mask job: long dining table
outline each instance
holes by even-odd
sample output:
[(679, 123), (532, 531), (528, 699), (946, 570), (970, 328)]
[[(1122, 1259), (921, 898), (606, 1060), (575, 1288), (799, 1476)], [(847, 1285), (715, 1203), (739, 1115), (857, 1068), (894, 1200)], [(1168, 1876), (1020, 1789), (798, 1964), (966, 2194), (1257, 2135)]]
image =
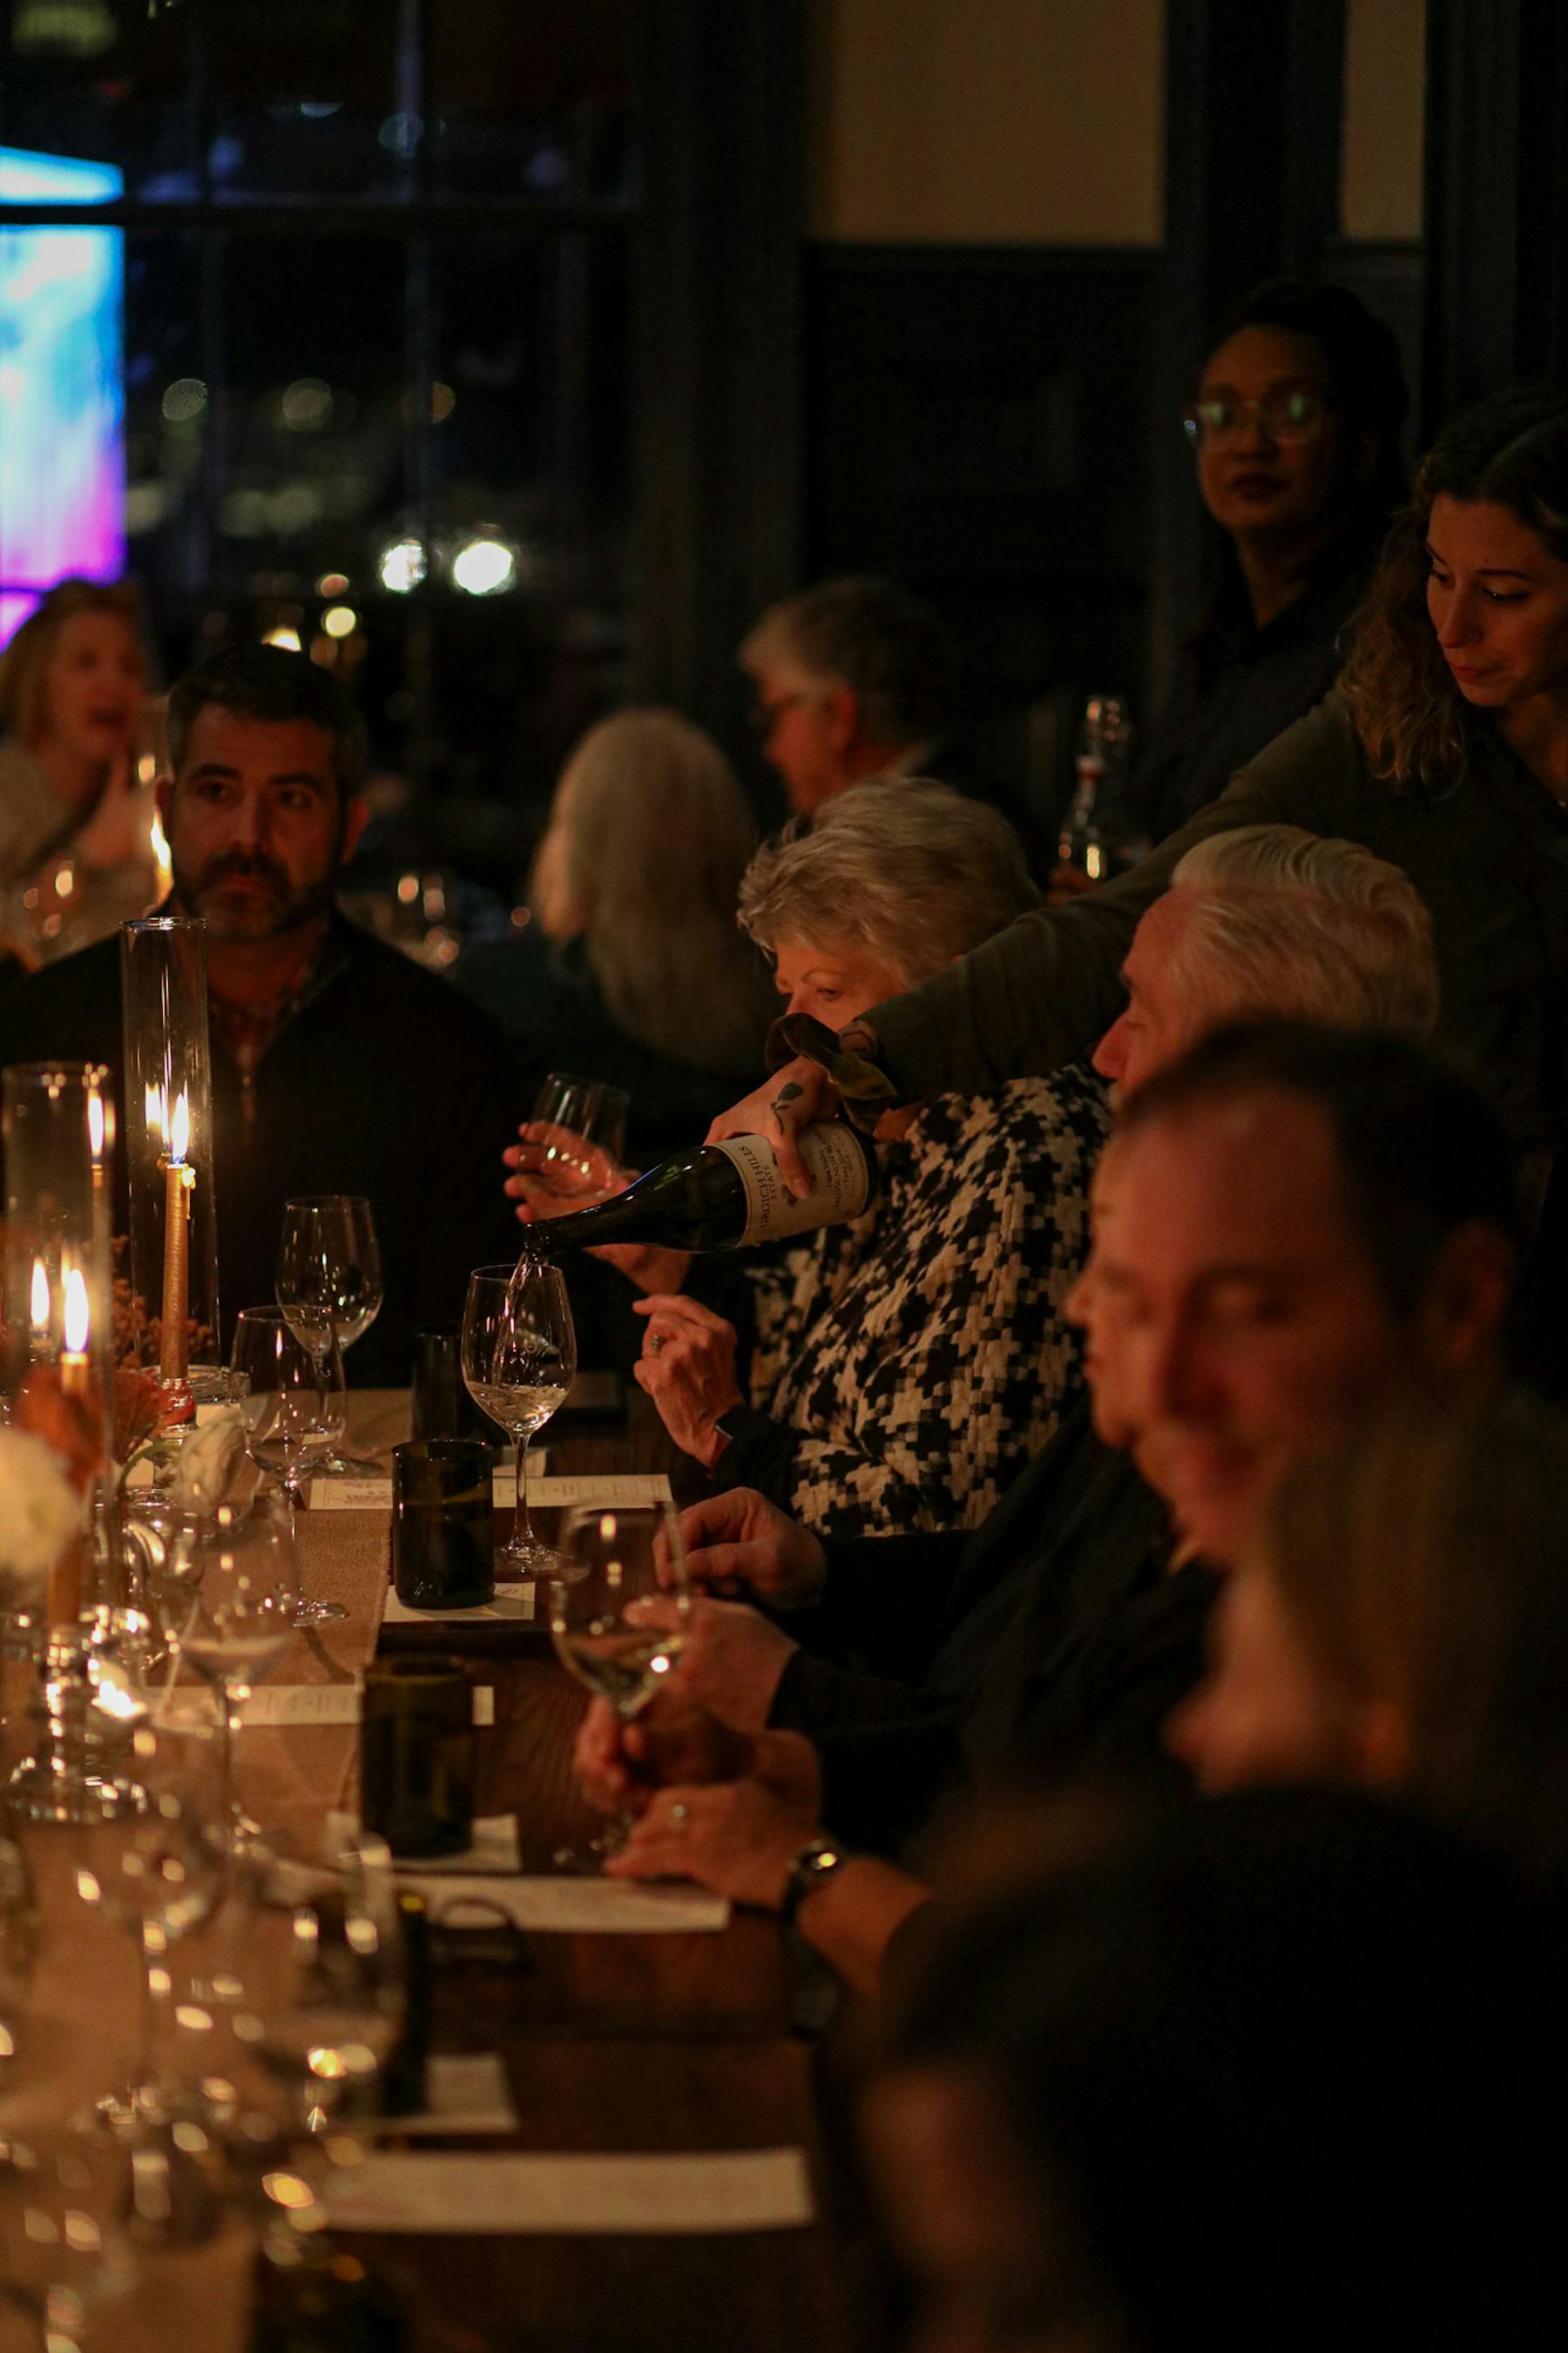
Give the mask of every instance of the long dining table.
[[(796, 2029), (800, 1973), (775, 1919), (737, 1909), (722, 1927), (648, 1933), (569, 1927), (440, 1935), (430, 2003), (433, 2050), (499, 2057), (515, 2120), (505, 2132), (421, 2132), (418, 2154), (483, 2157), (482, 2178), (460, 2176), (473, 2207), (421, 2228), (417, 2211), (389, 2232), (333, 2232), (336, 2241), (397, 2283), (408, 2298), (414, 2353), (489, 2353), (524, 2344), (541, 2353), (783, 2353), (786, 2347), (857, 2353), (869, 2341), (818, 2135), (814, 2042)], [(586, 1697), (555, 1662), (542, 1624), (384, 1624), (390, 1582), (390, 1513), (379, 1497), (370, 1508), (309, 1508), (298, 1523), (301, 1590), (342, 1604), (342, 1618), (300, 1629), (267, 1681), (285, 1693), (355, 1684), (378, 1646), (458, 1652), (480, 1692), (476, 1813), (514, 1819), (523, 1872), (548, 1875), (560, 1850), (583, 1848), (596, 1826), (574, 1787), (570, 1753)], [(102, 2091), (134, 2019), (138, 1967), (131, 1941), (70, 1906), (44, 1829), (27, 1839), (48, 1936), (30, 2028), (47, 2047), (50, 2105)], [(147, 2255), (105, 2338), (121, 2353), (244, 2353), (257, 2266), (247, 2231), (233, 2221), (206, 2246)], [(349, 1708), (326, 1704), (335, 1721), (247, 1725), (237, 1742), (239, 1795), (256, 1819), (307, 1852), (319, 1844), (330, 1812), (357, 1806), (359, 1731)], [(676, 1468), (639, 1396), (627, 1421), (559, 1424), (548, 1434), (551, 1473), (598, 1477)], [(788, 2156), (806, 2185), (806, 2205), (752, 2228), (729, 2194), (762, 2151)], [(573, 2211), (574, 2159), (638, 2158), (627, 2214)], [(351, 1443), (383, 1461), (407, 1429), (407, 1396), (372, 1390), (351, 1398)], [(530, 2176), (547, 2194), (510, 2228), (503, 2158), (510, 2153), (556, 2158)]]

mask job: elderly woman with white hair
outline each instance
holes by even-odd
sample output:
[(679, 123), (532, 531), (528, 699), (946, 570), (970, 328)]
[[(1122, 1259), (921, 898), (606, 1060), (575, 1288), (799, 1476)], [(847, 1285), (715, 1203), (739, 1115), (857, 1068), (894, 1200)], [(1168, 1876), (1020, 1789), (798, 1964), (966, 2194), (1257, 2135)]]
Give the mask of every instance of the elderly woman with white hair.
[[(888, 1115), (876, 1131), (883, 1180), (879, 1203), (852, 1225), (826, 1229), (743, 1270), (649, 1246), (605, 1250), (640, 1289), (647, 1332), (637, 1375), (677, 1442), (721, 1484), (752, 1486), (816, 1529), (835, 1535), (889, 1534), (977, 1525), (1025, 1461), (1048, 1440), (1079, 1377), (1079, 1349), (1062, 1312), (1084, 1253), (1086, 1180), (1105, 1133), (1104, 1096), (1089, 1072), (1074, 1071), (971, 1096), (950, 1095)], [(892, 987), (934, 974), (1038, 901), (1016, 834), (997, 811), (923, 779), (858, 785), (831, 801), (810, 831), (786, 835), (753, 858), (740, 889), (741, 926), (769, 953), (788, 1007), (839, 1028)], [(559, 1210), (537, 1176), (537, 1155), (525, 1145), (513, 1185), (524, 1217)], [(742, 1387), (739, 1324), (750, 1327), (750, 1377)]]

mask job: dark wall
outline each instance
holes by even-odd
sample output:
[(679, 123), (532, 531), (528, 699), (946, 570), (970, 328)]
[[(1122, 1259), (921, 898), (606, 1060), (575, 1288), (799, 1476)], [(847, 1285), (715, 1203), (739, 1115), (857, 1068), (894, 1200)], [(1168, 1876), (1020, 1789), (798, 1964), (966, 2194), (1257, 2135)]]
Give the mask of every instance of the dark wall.
[(966, 708), (976, 716), (964, 747), (980, 783), (1028, 807), (1047, 829), (1064, 778), (1073, 709), (1091, 689), (1144, 693), (1150, 557), (1150, 396), (1159, 255), (1148, 250), (817, 246), (807, 248), (804, 305), (805, 577), (853, 570), (887, 570), (939, 605), (959, 638)]

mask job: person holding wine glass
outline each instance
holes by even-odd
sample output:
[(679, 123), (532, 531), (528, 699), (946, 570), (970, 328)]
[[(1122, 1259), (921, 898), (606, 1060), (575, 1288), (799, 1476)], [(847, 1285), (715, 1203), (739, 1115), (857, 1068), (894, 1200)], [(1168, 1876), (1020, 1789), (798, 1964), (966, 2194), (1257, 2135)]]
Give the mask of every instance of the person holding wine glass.
[[(237, 1318), (231, 1361), (248, 1453), (258, 1468), (279, 1481), (286, 1500), (289, 1539), (294, 1542), (296, 1512), (306, 1470), (330, 1453), (345, 1433), (346, 1406), (342, 1355), (329, 1329), (327, 1345), (314, 1351), (297, 1335), (290, 1319), (279, 1306), (243, 1309)], [(347, 1613), (336, 1601), (311, 1599), (298, 1602), (294, 1622), (303, 1624), (339, 1620)]]
[[(277, 1297), (293, 1329), (321, 1364), (332, 1342), (344, 1354), (368, 1331), (381, 1311), (384, 1291), (379, 1249), (370, 1201), (361, 1195), (324, 1195), (292, 1198), (285, 1206), (276, 1278)], [(317, 1469), (378, 1476), (379, 1463), (333, 1454), (322, 1459)]]
[(470, 1277), (459, 1344), (464, 1381), (477, 1407), (511, 1438), (515, 1455), (516, 1499), (511, 1536), (497, 1556), (497, 1569), (512, 1581), (559, 1571), (560, 1556), (537, 1537), (529, 1520), (525, 1461), (529, 1443), (564, 1402), (576, 1370), (575, 1335), (565, 1285), (559, 1270), (524, 1257), (515, 1267), (497, 1265), (477, 1269)]
[[(609, 1703), (622, 1729), (637, 1717), (667, 1681), (682, 1655), (690, 1605), (679, 1519), (672, 1504), (638, 1508), (573, 1510), (564, 1519), (560, 1542), (563, 1572), (551, 1586), (550, 1621), (552, 1643), (561, 1663), (596, 1698)], [(626, 1810), (595, 1845), (596, 1853), (611, 1852), (630, 1829), (634, 1816)]]
[[(1091, 1071), (1075, 1071), (886, 1114), (875, 1130), (882, 1194), (867, 1214), (798, 1238), (739, 1267), (651, 1241), (603, 1250), (637, 1288), (646, 1336), (636, 1373), (676, 1442), (725, 1486), (748, 1485), (824, 1535), (863, 1535), (978, 1525), (1019, 1468), (1048, 1440), (1078, 1384), (1079, 1347), (1063, 1312), (1086, 1245), (1086, 1182), (1105, 1133), (1104, 1096)], [(740, 923), (771, 954), (789, 1009), (839, 1028), (894, 978), (932, 974), (1038, 902), (1016, 834), (997, 811), (934, 783), (857, 785), (827, 803), (811, 828), (760, 850), (742, 883)], [(510, 1186), (525, 1222), (571, 1213), (584, 1199), (552, 1184), (542, 1136), (525, 1130)], [(603, 1162), (600, 1197), (630, 1180)], [(824, 1131), (851, 1150), (857, 1139), (843, 1128)]]

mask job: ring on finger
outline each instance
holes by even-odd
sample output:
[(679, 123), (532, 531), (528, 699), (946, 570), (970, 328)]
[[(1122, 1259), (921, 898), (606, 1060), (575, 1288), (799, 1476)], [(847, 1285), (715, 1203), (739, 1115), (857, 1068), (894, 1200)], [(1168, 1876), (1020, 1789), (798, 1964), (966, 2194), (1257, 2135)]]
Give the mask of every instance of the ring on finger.
[(689, 1818), (689, 1809), (685, 1803), (678, 1800), (672, 1803), (669, 1813), (670, 1829), (679, 1833), (684, 1832)]
[(647, 1353), (651, 1356), (658, 1356), (665, 1345), (666, 1335), (656, 1331), (649, 1335), (647, 1345)]

